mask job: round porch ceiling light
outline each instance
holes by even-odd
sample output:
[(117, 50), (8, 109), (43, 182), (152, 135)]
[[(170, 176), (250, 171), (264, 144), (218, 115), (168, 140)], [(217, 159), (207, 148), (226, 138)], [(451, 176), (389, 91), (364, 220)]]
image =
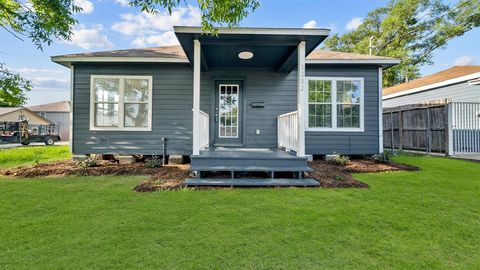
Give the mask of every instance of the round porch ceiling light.
[(254, 55), (253, 52), (249, 51), (242, 51), (240, 52), (239, 52), (238, 56), (240, 59), (247, 60), (253, 58)]

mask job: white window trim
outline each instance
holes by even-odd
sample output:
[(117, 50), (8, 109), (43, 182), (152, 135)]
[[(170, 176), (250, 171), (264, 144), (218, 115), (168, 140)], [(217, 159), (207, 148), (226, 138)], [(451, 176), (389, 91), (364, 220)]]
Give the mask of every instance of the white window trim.
[[(152, 131), (152, 118), (153, 98), (152, 94), (153, 84), (153, 76), (140, 76), (118, 75), (91, 75), (90, 82), (90, 131)], [(99, 127), (95, 126), (95, 97), (94, 80), (96, 79), (120, 79), (119, 89), (120, 93), (119, 106), (119, 127)], [(124, 87), (123, 83), (125, 79), (145, 79), (149, 81), (148, 92), (149, 99), (148, 100), (148, 112), (147, 127), (124, 127), (124, 103), (123, 96)]]
[[(319, 80), (332, 81), (331, 107), (332, 117), (331, 122), (333, 127), (309, 127), (309, 117), (307, 112), (305, 119), (305, 123), (306, 131), (338, 132), (364, 132), (364, 77), (306, 77), (305, 90), (305, 109), (308, 113), (308, 107), (309, 103), (308, 98), (309, 91), (308, 86), (310, 80)], [(337, 127), (337, 97), (336, 99), (337, 91), (337, 86), (336, 88), (337, 81), (344, 81), (342, 80), (360, 81), (360, 128), (349, 128)]]
[[(221, 127), (220, 123), (221, 119), (221, 111), (219, 107), (219, 116), (218, 132), (219, 138), (224, 139), (238, 139), (240, 130), (239, 131), (240, 126), (239, 119), (239, 113), (240, 105), (239, 107), (240, 101), (240, 85), (238, 84), (219, 84), (218, 92), (218, 96), (219, 102), (220, 104), (221, 88), (222, 86), (229, 87), (237, 87), (237, 93), (238, 101), (236, 115), (235, 114), (237, 121), (237, 129), (236, 136), (222, 136), (220, 135), (221, 133), (220, 129)], [(234, 126), (230, 126), (231, 128)]]

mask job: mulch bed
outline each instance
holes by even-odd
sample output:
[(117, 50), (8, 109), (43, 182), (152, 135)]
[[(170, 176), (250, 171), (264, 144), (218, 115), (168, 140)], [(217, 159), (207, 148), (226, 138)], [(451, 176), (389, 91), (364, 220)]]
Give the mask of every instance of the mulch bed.
[[(91, 167), (83, 168), (73, 161), (59, 161), (15, 168), (1, 169), (0, 175), (21, 178), (48, 177), (83, 176), (102, 176), (107, 175), (114, 176), (137, 175), (150, 175), (150, 178), (142, 182), (134, 188), (134, 191), (141, 192), (151, 192), (161, 190), (172, 190), (184, 187), (184, 180), (190, 176), (189, 165), (168, 165), (158, 168), (147, 168), (144, 163), (136, 163), (118, 164), (107, 161), (98, 161), (97, 166)], [(321, 187), (326, 188), (346, 188), (350, 187), (361, 188), (367, 188), (368, 184), (359, 181), (353, 178), (352, 173), (364, 173), (394, 171), (407, 171), (418, 170), (418, 167), (395, 163), (377, 163), (373, 161), (364, 159), (355, 159), (345, 166), (338, 166), (323, 160), (313, 160), (309, 165), (315, 170), (306, 176), (315, 179), (321, 183)], [(211, 173), (204, 175), (212, 178), (219, 177), (229, 177), (230, 175), (223, 174), (219, 171), (218, 175)], [(259, 175), (248, 173), (236, 177), (264, 177), (269, 175)], [(288, 175), (281, 175), (285, 178), (291, 177)]]
[(182, 188), (184, 185), (184, 180), (189, 177), (190, 173), (188, 170), (190, 165), (182, 164), (177, 165), (167, 165), (157, 169), (157, 171), (152, 175), (150, 179), (144, 181), (135, 187), (134, 186), (134, 191), (141, 192), (145, 192), (149, 188), (148, 192), (160, 190), (172, 190)]
[(12, 177), (24, 178), (47, 177), (82, 176), (105, 176), (150, 175), (151, 177), (137, 186), (134, 190), (142, 192), (147, 191), (155, 191), (159, 189), (174, 189), (183, 186), (183, 180), (189, 177), (188, 165), (168, 165), (158, 168), (147, 168), (144, 163), (134, 163), (118, 164), (107, 161), (97, 161), (97, 166), (84, 168), (80, 166), (75, 162), (70, 160), (46, 163), (35, 165), (4, 169), (0, 170), (0, 175)]
[(141, 163), (118, 164), (107, 161), (98, 161), (97, 166), (84, 168), (78, 166), (76, 162), (69, 160), (64, 161), (52, 162), (29, 166), (25, 166), (16, 168), (11, 168), (0, 170), (0, 174), (6, 176), (10, 176), (22, 178), (47, 177), (61, 177), (77, 175), (78, 176), (97, 176), (110, 175), (114, 176), (125, 175), (151, 175), (157, 172), (157, 169), (153, 168), (147, 168)]
[(420, 169), (418, 167), (396, 163), (378, 163), (371, 160), (363, 159), (354, 159), (344, 166), (335, 165), (330, 162), (323, 160), (315, 160), (309, 163), (309, 164), (315, 171), (308, 173), (308, 176), (320, 182), (322, 188), (347, 188), (351, 187), (360, 188), (369, 188), (368, 184), (357, 180), (351, 175), (354, 173), (371, 173), (378, 172), (401, 171), (415, 171)]

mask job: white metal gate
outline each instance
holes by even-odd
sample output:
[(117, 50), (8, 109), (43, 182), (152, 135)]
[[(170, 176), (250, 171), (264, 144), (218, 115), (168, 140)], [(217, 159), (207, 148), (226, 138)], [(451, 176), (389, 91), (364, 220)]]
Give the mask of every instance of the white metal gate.
[(480, 154), (480, 103), (468, 102), (451, 102), (449, 105), (449, 125), (450, 129), (449, 136), (450, 154)]

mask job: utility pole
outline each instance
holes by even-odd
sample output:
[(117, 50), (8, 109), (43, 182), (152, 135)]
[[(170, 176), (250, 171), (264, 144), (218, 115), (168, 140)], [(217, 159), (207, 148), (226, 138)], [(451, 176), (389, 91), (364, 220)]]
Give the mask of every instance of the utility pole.
[(373, 40), (377, 38), (375, 36), (371, 36), (369, 42), (369, 55), (372, 55), (372, 49), (376, 48), (377, 47), (373, 45)]

